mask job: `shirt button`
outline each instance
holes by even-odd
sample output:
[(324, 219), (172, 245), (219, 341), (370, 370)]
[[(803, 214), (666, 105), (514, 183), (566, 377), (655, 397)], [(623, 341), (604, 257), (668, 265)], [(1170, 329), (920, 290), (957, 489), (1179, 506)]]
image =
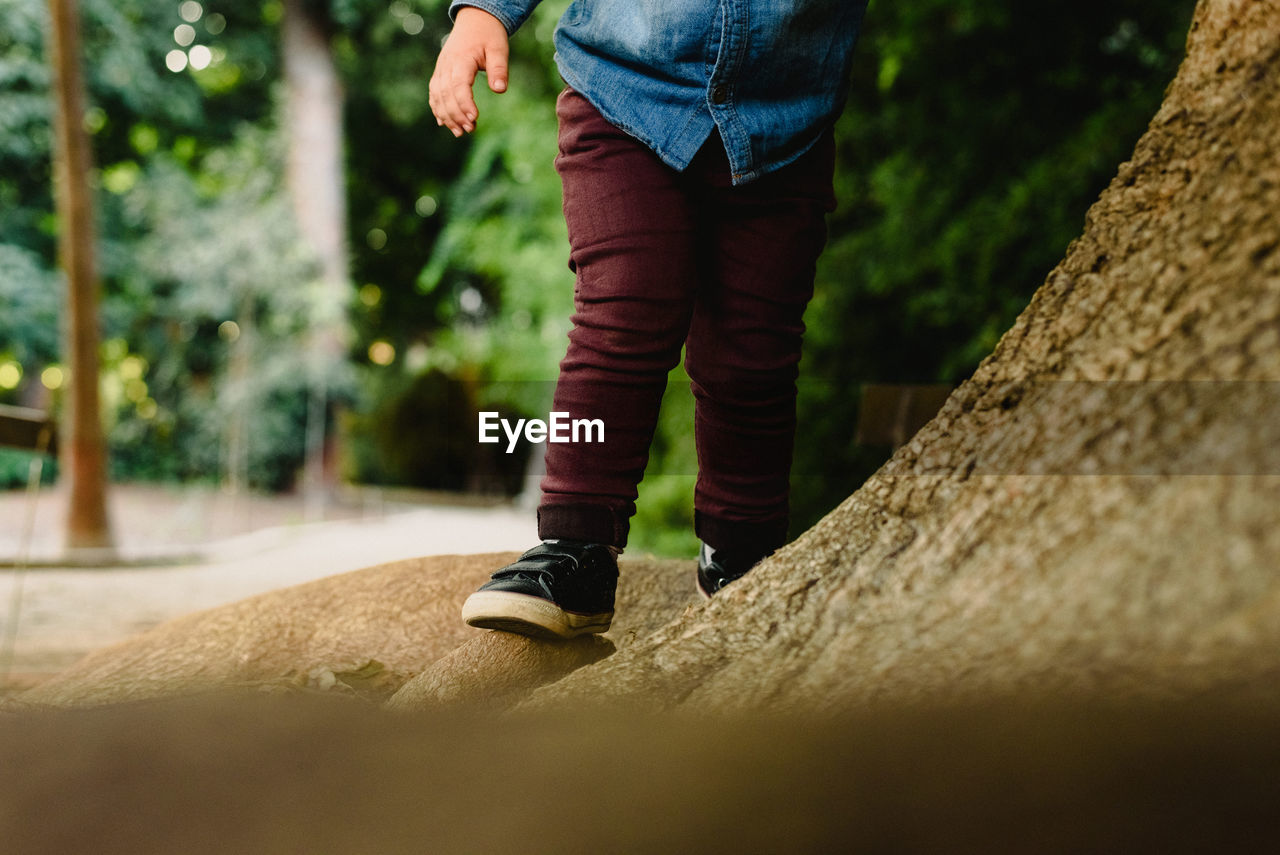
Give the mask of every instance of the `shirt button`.
[(725, 103), (728, 99), (728, 88), (724, 85), (718, 85), (711, 91), (711, 99), (714, 104), (720, 105)]

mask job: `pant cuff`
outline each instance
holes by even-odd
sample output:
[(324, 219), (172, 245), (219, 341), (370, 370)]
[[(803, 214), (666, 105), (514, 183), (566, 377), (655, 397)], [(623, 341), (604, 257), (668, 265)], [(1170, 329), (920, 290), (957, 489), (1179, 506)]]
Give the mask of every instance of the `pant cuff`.
[(625, 547), (629, 530), (629, 520), (608, 506), (596, 504), (542, 504), (537, 510), (538, 530), (540, 539), (568, 539), (608, 545), (621, 549)]
[(717, 518), (695, 510), (695, 532), (700, 539), (716, 550), (743, 560), (753, 562), (771, 553), (786, 543), (789, 523), (788, 517), (759, 521), (733, 521)]

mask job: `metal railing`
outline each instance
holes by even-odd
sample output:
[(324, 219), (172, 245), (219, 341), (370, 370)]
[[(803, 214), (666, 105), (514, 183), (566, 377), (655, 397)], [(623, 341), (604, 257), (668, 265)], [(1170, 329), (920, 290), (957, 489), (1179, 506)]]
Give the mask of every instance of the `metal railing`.
[(7, 617), (3, 639), (0, 643), (0, 687), (7, 686), (10, 679), (21, 616), (26, 575), (34, 533), (39, 492), (46, 458), (56, 453), (57, 443), (56, 426), (45, 412), (32, 409), (0, 405), (0, 445), (14, 447), (35, 452), (28, 466), (26, 507), (16, 555)]

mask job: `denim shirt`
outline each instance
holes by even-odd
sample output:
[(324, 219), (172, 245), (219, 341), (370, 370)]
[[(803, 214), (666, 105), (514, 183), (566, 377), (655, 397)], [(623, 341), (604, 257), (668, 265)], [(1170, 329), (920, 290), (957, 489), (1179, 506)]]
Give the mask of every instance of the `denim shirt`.
[[(613, 124), (641, 141), (672, 167), (682, 171), (716, 128), (723, 139), (735, 184), (745, 183), (786, 165), (807, 151), (841, 112), (847, 91), (851, 56), (868, 0), (575, 0), (561, 19), (554, 35), (557, 65), (566, 83), (583, 94)], [(529, 16), (540, 0), (452, 0), (450, 16), (461, 6), (475, 6), (493, 14), (512, 34)]]

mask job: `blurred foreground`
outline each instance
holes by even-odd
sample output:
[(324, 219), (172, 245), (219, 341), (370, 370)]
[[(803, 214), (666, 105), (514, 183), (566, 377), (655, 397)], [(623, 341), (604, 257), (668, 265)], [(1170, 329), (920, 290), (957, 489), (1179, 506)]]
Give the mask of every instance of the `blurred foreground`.
[(372, 711), (358, 701), (245, 694), (73, 711), (24, 713), (0, 718), (0, 835), (11, 853), (367, 853), (555, 853), (585, 848), (606, 852), (1131, 852), (1276, 851), (1279, 747), (1273, 714), (1216, 707), (1109, 708), (992, 702), (979, 708), (873, 709), (834, 718), (649, 715), (559, 710), (510, 718), (457, 710), (416, 717)]

